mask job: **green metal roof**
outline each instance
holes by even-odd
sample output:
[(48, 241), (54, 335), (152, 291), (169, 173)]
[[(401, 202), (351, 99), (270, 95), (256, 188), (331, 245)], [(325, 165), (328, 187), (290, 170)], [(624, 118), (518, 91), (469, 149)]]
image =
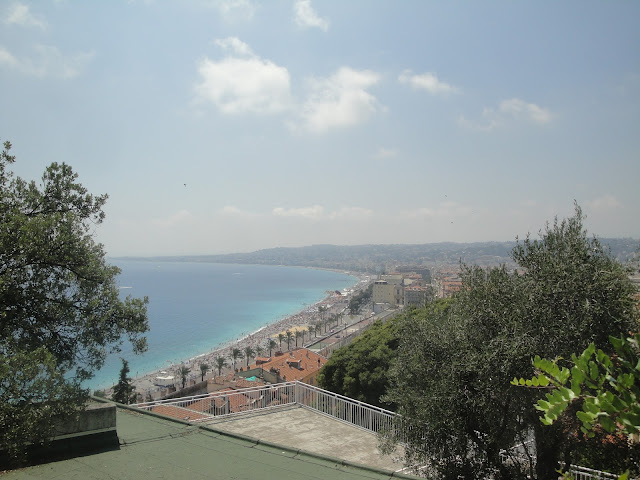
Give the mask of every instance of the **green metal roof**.
[(192, 480), (218, 478), (262, 480), (277, 479), (283, 480), (314, 479), (386, 479), (391, 477), (410, 478), (414, 477), (356, 465), (345, 461), (222, 432), (203, 426), (199, 426), (120, 406), (117, 410), (117, 428), (120, 446), (109, 450), (12, 471), (3, 476), (3, 480), (46, 479), (70, 480), (77, 479), (174, 479), (188, 478)]

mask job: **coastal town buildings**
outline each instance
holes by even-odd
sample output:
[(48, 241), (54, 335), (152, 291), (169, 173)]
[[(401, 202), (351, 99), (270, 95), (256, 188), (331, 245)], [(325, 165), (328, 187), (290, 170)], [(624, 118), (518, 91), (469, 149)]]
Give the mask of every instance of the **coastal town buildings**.
[[(289, 352), (266, 359), (257, 360), (254, 368), (277, 375), (278, 382), (289, 381), (298, 381), (312, 385), (317, 385), (316, 378), (321, 368), (327, 362), (327, 358), (306, 348), (299, 348)], [(252, 373), (256, 370), (251, 370)]]
[(374, 282), (372, 296), (374, 307), (374, 311), (378, 312), (388, 308), (397, 308), (405, 306), (423, 306), (431, 299), (431, 288), (426, 283), (422, 277), (422, 275), (415, 272), (408, 272), (406, 273), (396, 273), (384, 275), (380, 275), (379, 279)]

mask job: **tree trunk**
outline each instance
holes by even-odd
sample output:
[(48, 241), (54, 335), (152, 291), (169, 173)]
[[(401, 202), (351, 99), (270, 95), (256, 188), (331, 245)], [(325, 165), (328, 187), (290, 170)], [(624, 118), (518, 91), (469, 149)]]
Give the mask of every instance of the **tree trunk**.
[(534, 430), (536, 445), (537, 459), (536, 470), (537, 480), (557, 480), (558, 476), (559, 462), (562, 451), (562, 438), (559, 425), (555, 424), (548, 426), (538, 422), (534, 424)]

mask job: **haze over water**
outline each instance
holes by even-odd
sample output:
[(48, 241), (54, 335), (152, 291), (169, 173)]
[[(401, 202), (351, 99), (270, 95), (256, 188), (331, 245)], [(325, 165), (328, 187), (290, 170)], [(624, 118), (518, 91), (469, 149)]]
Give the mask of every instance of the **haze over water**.
[(295, 313), (323, 299), (327, 290), (341, 290), (356, 284), (357, 278), (337, 272), (289, 267), (176, 262), (156, 262), (121, 260), (108, 260), (122, 269), (122, 273), (118, 278), (122, 296), (149, 297), (148, 311), (150, 330), (147, 334), (149, 349), (144, 355), (133, 355), (129, 346), (125, 345), (121, 354), (110, 356), (105, 365), (87, 385), (93, 389), (108, 387), (116, 383), (121, 364), (120, 357), (128, 359), (132, 376), (138, 376), (205, 353), (224, 343), (232, 341), (287, 316)]

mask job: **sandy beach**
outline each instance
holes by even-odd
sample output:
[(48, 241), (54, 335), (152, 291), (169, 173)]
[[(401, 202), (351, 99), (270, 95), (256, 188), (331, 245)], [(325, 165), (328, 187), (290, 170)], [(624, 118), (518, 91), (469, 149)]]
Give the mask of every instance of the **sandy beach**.
[[(297, 313), (267, 325), (254, 332), (244, 332), (236, 339), (215, 348), (208, 352), (194, 357), (181, 363), (170, 365), (162, 369), (144, 374), (131, 380), (137, 392), (146, 398), (149, 394), (156, 399), (161, 393), (161, 388), (157, 384), (156, 378), (160, 375), (174, 376), (178, 378), (177, 371), (183, 364), (190, 369), (189, 380), (200, 381), (201, 377), (200, 364), (206, 364), (210, 367), (205, 378), (210, 378), (218, 373), (215, 360), (218, 357), (224, 357), (229, 365), (222, 369), (222, 375), (233, 371), (231, 353), (235, 347), (243, 351), (248, 345), (254, 349), (260, 345), (264, 350), (263, 355), (268, 356), (268, 339), (273, 338), (278, 344), (275, 350), (279, 350), (278, 334), (288, 330), (295, 331), (295, 327), (306, 327), (318, 323), (322, 317), (327, 318), (342, 312), (347, 313), (348, 304), (353, 294), (365, 286), (368, 277), (358, 273), (349, 273), (361, 280), (343, 295), (331, 293), (321, 301)], [(246, 359), (238, 359), (236, 368), (246, 367)], [(281, 343), (283, 351), (287, 349), (286, 340)], [(105, 390), (105, 394), (109, 397), (112, 392), (111, 388)], [(325, 312), (320, 312), (319, 306), (327, 307)], [(305, 345), (308, 341), (308, 331), (305, 337)], [(297, 346), (302, 346), (299, 338)], [(292, 343), (292, 348), (295, 343), (295, 337)]]

